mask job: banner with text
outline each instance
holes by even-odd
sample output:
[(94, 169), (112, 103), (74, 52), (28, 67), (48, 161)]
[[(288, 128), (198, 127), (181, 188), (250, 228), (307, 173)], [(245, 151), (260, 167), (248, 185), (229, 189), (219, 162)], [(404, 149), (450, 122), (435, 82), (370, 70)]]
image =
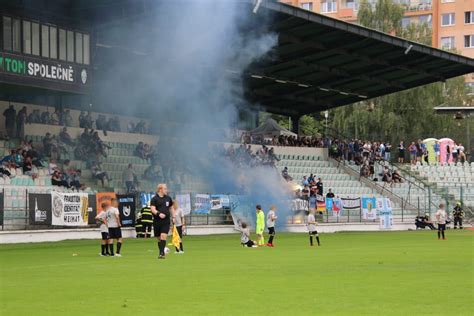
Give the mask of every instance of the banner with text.
[(391, 229), (392, 227), (393, 222), (392, 213), (392, 207), (390, 199), (386, 198), (377, 198), (377, 211), (379, 212), (380, 222), (380, 228), (383, 229)]
[(359, 209), (360, 207), (360, 198), (341, 198), (343, 209), (348, 210), (355, 209)]
[(295, 212), (302, 211), (308, 211), (309, 207), (309, 203), (307, 200), (299, 199), (294, 199), (290, 201), (290, 206), (291, 210)]
[(135, 224), (135, 219), (136, 205), (135, 196), (133, 195), (117, 195), (117, 198), (119, 205), (120, 220), (123, 227), (133, 227)]
[(181, 208), (183, 215), (189, 215), (191, 212), (191, 199), (190, 194), (177, 194), (176, 196), (176, 200), (178, 204), (179, 208)]
[(196, 194), (195, 196), (194, 209), (193, 213), (198, 214), (209, 214), (210, 212), (211, 206), (211, 202), (210, 195), (208, 194)]
[(52, 214), (52, 225), (65, 226), (88, 226), (88, 195), (85, 193), (62, 193), (53, 191), (51, 194)]
[(51, 213), (52, 205), (52, 200), (50, 194), (34, 194), (30, 193), (28, 197), (29, 201), (29, 217), (31, 225), (51, 225), (52, 219)]
[(362, 209), (363, 219), (368, 220), (375, 220), (377, 216), (377, 212), (376, 199), (375, 197), (362, 197), (361, 199), (362, 205)]
[(211, 204), (211, 210), (216, 210), (226, 208), (230, 208), (230, 200), (228, 195), (216, 194), (210, 196), (211, 200), (210, 202)]

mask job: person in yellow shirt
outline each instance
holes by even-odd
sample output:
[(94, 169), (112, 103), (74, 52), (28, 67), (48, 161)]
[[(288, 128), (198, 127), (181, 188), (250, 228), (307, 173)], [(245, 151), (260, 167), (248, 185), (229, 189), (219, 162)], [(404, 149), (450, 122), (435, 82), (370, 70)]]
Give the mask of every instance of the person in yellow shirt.
[(257, 243), (259, 247), (264, 246), (264, 241), (263, 232), (265, 228), (265, 215), (262, 209), (261, 205), (256, 205), (256, 229), (257, 239)]

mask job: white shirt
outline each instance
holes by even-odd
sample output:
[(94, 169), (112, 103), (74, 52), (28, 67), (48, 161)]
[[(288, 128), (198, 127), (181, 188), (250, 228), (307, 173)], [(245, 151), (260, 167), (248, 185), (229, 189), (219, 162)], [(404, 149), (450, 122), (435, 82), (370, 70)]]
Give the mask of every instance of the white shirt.
[(183, 213), (181, 208), (178, 208), (175, 213), (175, 217), (174, 218), (175, 222), (175, 226), (179, 227), (183, 225), (182, 221)]
[(107, 210), (107, 224), (109, 228), (115, 228), (119, 227), (119, 223), (118, 223), (116, 215), (118, 216), (119, 214), (119, 210), (116, 208), (112, 207)]
[(317, 230), (316, 228), (316, 224), (314, 224), (315, 220), (315, 216), (313, 214), (309, 214), (307, 220), (307, 227), (309, 232), (312, 232)]
[(448, 217), (447, 213), (444, 209), (440, 209), (435, 213), (435, 217), (437, 220), (438, 224), (446, 224), (447, 217)]
[(98, 218), (104, 221), (104, 222), (101, 222), (100, 228), (100, 232), (108, 232), (108, 228), (105, 222), (106, 221), (107, 217), (107, 212), (105, 211), (101, 211), (98, 216)]
[(267, 227), (274, 227), (275, 223), (275, 220), (273, 219), (275, 216), (275, 212), (271, 210), (267, 213)]

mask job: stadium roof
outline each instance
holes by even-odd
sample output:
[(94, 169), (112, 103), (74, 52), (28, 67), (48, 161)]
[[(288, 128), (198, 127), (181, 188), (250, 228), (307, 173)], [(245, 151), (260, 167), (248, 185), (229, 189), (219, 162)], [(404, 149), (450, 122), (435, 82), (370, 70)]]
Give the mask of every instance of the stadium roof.
[(462, 56), (409, 41), (367, 28), (341, 21), (291, 6), (271, 1), (263, 1), (257, 14), (263, 9), (273, 11), (273, 22), (269, 29), (279, 34), (278, 45), (271, 57), (251, 66), (246, 80), (247, 94), (250, 100), (261, 105), (271, 112), (297, 116), (364, 100), (474, 72), (474, 59)]
[[(271, 0), (262, 0), (256, 14), (251, 13), (256, 1), (248, 0), (234, 0), (242, 2), (242, 10), (251, 16), (258, 28), (272, 31), (278, 35), (278, 45), (263, 58), (246, 69), (244, 80), (246, 96), (255, 106), (261, 107), (270, 112), (296, 116), (315, 112), (364, 100), (474, 72), (474, 59), (458, 55), (412, 42), (370, 29), (338, 20)], [(48, 0), (22, 1), (0, 0), (3, 9), (23, 15), (56, 20), (81, 28), (96, 30), (114, 25), (126, 25), (140, 19), (145, 15), (149, 14), (156, 5), (155, 0)], [(106, 55), (105, 50), (96, 45), (96, 56)]]

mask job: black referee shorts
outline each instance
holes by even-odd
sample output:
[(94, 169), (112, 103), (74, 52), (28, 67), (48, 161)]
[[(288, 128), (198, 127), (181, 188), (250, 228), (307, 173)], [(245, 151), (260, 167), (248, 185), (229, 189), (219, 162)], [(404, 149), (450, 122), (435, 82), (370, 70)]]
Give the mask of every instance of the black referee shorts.
[(439, 231), (443, 231), (446, 230), (446, 224), (438, 224), (438, 229)]
[(311, 231), (310, 230), (309, 235), (318, 235), (318, 232), (316, 231)]
[(163, 222), (165, 221), (156, 221), (153, 223), (154, 229), (154, 233), (155, 237), (159, 237), (161, 233), (167, 234), (169, 233), (170, 227), (170, 223), (169, 221)]
[(122, 234), (121, 229), (120, 227), (116, 227), (112, 228), (109, 227), (109, 238), (112, 239), (117, 239), (122, 238)]
[(269, 236), (270, 235), (274, 235), (275, 233), (275, 228), (273, 227), (268, 227)]

